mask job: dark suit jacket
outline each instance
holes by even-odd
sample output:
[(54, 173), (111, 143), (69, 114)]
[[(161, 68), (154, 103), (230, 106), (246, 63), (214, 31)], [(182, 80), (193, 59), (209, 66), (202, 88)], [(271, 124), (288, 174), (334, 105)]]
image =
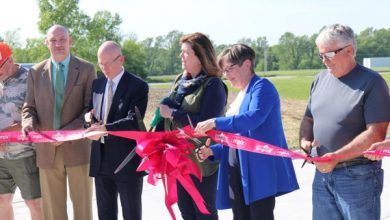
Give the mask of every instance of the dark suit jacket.
[[(84, 114), (88, 111), (90, 100), (92, 82), (96, 77), (96, 72), (94, 67), (91, 63), (71, 55), (69, 66), (68, 76), (65, 87), (61, 112), (61, 125), (60, 130), (78, 130), (83, 129), (84, 119)], [(27, 90), (26, 99), (22, 111), (22, 124), (31, 126), (36, 130), (53, 130), (54, 92), (52, 81), (51, 58), (35, 65), (31, 68), (28, 77)], [(37, 144), (37, 164), (40, 168), (47, 169), (52, 167), (57, 148), (63, 148), (64, 156), (64, 162), (66, 166), (75, 166), (84, 165), (89, 163), (90, 147), (90, 142), (87, 138), (74, 141), (68, 141), (59, 146), (54, 147), (52, 143), (41, 143)]]
[[(134, 75), (125, 71), (116, 89), (108, 116), (106, 127), (107, 131), (134, 130), (139, 130), (137, 119), (134, 113), (134, 107), (137, 106), (144, 118), (147, 105), (148, 97), (148, 86), (146, 82)], [(100, 141), (93, 141), (90, 162), (90, 176), (94, 177), (100, 175), (114, 175), (114, 171), (136, 145), (136, 141), (128, 139), (109, 135), (105, 137), (105, 144), (101, 144)], [(107, 78), (103, 76), (93, 81), (92, 92), (91, 109), (94, 109), (96, 117), (101, 121), (101, 114), (105, 89)], [(115, 174), (115, 178), (126, 179), (132, 179), (146, 175), (142, 172), (135, 172), (141, 159), (137, 154), (119, 173)]]

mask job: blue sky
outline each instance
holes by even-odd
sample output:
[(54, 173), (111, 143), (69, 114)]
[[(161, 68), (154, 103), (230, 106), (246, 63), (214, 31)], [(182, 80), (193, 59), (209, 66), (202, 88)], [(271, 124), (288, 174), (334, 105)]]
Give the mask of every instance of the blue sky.
[[(236, 0), (112, 0), (80, 0), (80, 9), (91, 16), (98, 10), (106, 10), (119, 13), (124, 22), (120, 26), (123, 36), (134, 32), (139, 40), (166, 34), (172, 30), (178, 30), (188, 34), (197, 31), (205, 33), (217, 44), (226, 43), (224, 44), (234, 43), (243, 37), (255, 39), (260, 36), (265, 36), (271, 45), (276, 44), (280, 36), (287, 31), (299, 35), (311, 35), (318, 32), (325, 25), (335, 23), (348, 24), (358, 33), (368, 27), (378, 28), (390, 28), (390, 0), (382, 0), (369, 1), (363, 0)], [(38, 16), (39, 12), (36, 0), (12, 0), (2, 5), (0, 29), (0, 33), (2, 37), (5, 31), (20, 28), (20, 35), (22, 39), (40, 36), (37, 29)]]

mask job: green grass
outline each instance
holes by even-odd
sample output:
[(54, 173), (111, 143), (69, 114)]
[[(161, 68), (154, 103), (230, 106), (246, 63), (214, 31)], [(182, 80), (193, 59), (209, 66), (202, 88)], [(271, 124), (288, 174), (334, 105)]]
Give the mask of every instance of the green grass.
[(307, 76), (309, 77), (302, 77), (280, 78), (269, 78), (271, 81), (275, 86), (278, 91), (280, 97), (282, 98), (286, 98), (302, 100), (307, 100), (309, 95), (311, 83), (315, 77), (311, 77)]
[(178, 75), (164, 75), (162, 76), (148, 76), (146, 80), (147, 82), (152, 83), (158, 82), (160, 83), (169, 82), (173, 82), (177, 76)]
[(383, 79), (384, 78), (388, 85), (390, 85), (390, 75), (388, 74), (382, 74)]
[(320, 72), (322, 70), (318, 69), (304, 69), (302, 70), (289, 70), (271, 71), (264, 72), (262, 71), (256, 71), (257, 74), (264, 77), (284, 76), (313, 76)]
[(373, 68), (373, 70), (374, 70), (381, 73), (389, 73), (390, 71), (390, 67), (380, 67), (376, 68)]
[(171, 83), (166, 83), (168, 84), (153, 84), (149, 86), (156, 89), (169, 89), (173, 86), (172, 85)]
[[(323, 69), (304, 69), (302, 70), (289, 70), (269, 71), (266, 72), (262, 71), (256, 71), (257, 74), (262, 76), (264, 77), (283, 76), (314, 76), (322, 70)], [(373, 68), (373, 70), (374, 70), (381, 73), (388, 73), (390, 72), (390, 68), (388, 67), (379, 67), (377, 68)]]
[[(269, 78), (273, 83), (277, 89), (281, 98), (288, 98), (302, 100), (307, 100), (309, 95), (311, 83), (313, 81), (314, 77), (315, 76), (302, 76), (302, 77), (280, 78), (275, 78), (271, 77)], [(382, 69), (381, 74), (383, 78), (384, 78), (388, 85), (390, 85), (390, 74), (383, 74), (387, 72)]]
[[(307, 100), (309, 95), (311, 83), (315, 76), (320, 70), (304, 70), (300, 71), (296, 70), (297, 71), (275, 71), (277, 76), (292, 76), (290, 77), (281, 78), (277, 77), (267, 77), (270, 79), (277, 89), (281, 98), (285, 98), (301, 100)], [(156, 80), (162, 80), (160, 82), (171, 82), (175, 79), (176, 75), (168, 75), (166, 76), (156, 76), (150, 77)], [(386, 81), (389, 86), (390, 84), (390, 74), (387, 73), (390, 72), (390, 68), (382, 68), (378, 69)], [(171, 87), (171, 84), (165, 84), (161, 85), (157, 84), (152, 86), (155, 88), (168, 89)], [(229, 80), (223, 80), (228, 87), (229, 91), (233, 91), (237, 92), (238, 90), (231, 87)], [(259, 75), (264, 76), (260, 73)]]

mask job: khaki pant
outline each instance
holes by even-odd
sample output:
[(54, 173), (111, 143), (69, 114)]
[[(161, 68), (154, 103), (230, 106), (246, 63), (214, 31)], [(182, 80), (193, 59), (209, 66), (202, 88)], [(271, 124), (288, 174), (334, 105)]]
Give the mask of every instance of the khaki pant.
[(89, 164), (70, 167), (66, 167), (64, 164), (61, 148), (57, 148), (55, 157), (54, 166), (52, 169), (40, 169), (40, 181), (42, 196), (42, 206), (45, 220), (68, 220), (67, 211), (67, 183), (68, 181), (70, 198), (73, 204), (74, 220), (92, 220), (92, 178), (89, 177)]

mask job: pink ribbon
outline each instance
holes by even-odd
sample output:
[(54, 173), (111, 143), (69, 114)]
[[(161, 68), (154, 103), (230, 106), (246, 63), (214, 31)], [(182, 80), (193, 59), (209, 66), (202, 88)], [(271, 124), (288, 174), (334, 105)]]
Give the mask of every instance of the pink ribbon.
[[(212, 130), (207, 133), (215, 142), (234, 148), (253, 152), (263, 154), (301, 159), (321, 162), (322, 161), (328, 161), (334, 159), (344, 158), (348, 156), (367, 154), (379, 156), (390, 157), (390, 149), (378, 150), (373, 150), (340, 155), (323, 158), (314, 157), (310, 158), (304, 155), (269, 144), (263, 142), (227, 132), (223, 132), (215, 130)], [(57, 131), (43, 131), (37, 132), (33, 131), (29, 132), (27, 136), (23, 136), (21, 132), (0, 132), (0, 143), (15, 142), (33, 142), (37, 143), (48, 142), (58, 142), (75, 140), (102, 133), (104, 132), (95, 132), (85, 133), (85, 130), (59, 130)], [(166, 132), (156, 132), (124, 131), (113, 131), (108, 133), (112, 135), (130, 139), (141, 140), (149, 137), (150, 134), (166, 134)], [(185, 126), (184, 130), (195, 137), (193, 129)], [(176, 131), (175, 133), (180, 133)]]
[[(107, 133), (120, 137), (137, 140), (137, 145), (136, 152), (143, 159), (136, 171), (143, 171), (147, 170), (149, 172), (147, 182), (155, 186), (160, 178), (163, 182), (165, 193), (165, 204), (173, 220), (176, 219), (172, 206), (178, 201), (177, 192), (177, 182), (178, 180), (193, 199), (195, 203), (203, 214), (209, 214), (202, 197), (191, 179), (192, 174), (201, 181), (202, 177), (199, 167), (187, 156), (195, 149), (193, 145), (186, 141), (186, 136), (177, 131), (169, 132), (153, 132), (125, 131), (113, 131)], [(21, 132), (0, 132), (0, 143), (9, 142), (34, 142), (38, 143), (45, 142), (58, 142), (75, 140), (98, 134), (103, 134), (106, 132), (93, 132), (85, 133), (85, 130), (78, 130), (70, 131), (65, 130), (61, 131), (53, 131), (29, 132), (27, 136), (23, 136)]]
[[(188, 156), (195, 147), (186, 141), (187, 137), (177, 130), (170, 132), (151, 132), (129, 131), (112, 131), (107, 133), (115, 136), (137, 140), (137, 146), (136, 152), (143, 159), (136, 171), (149, 171), (147, 182), (155, 186), (160, 178), (163, 182), (165, 193), (165, 203), (168, 210), (173, 219), (176, 219), (172, 207), (177, 201), (177, 194), (176, 185), (178, 180), (194, 200), (200, 211), (205, 214), (209, 214), (202, 197), (192, 182), (191, 175), (193, 175), (200, 180), (202, 179), (201, 173), (199, 169), (196, 165)], [(328, 157), (310, 157), (260, 141), (234, 134), (215, 130), (212, 130), (207, 133), (215, 142), (234, 148), (261, 154), (291, 158), (303, 159), (311, 161), (323, 162), (355, 155), (367, 154), (390, 157), (390, 149), (359, 152)], [(102, 134), (106, 132), (93, 132), (85, 133), (85, 130), (62, 130), (60, 131), (51, 131), (29, 132), (27, 136), (23, 136), (20, 132), (0, 132), (0, 143), (13, 142), (58, 142), (75, 140), (98, 134)], [(191, 136), (196, 137), (193, 129), (188, 126), (182, 129)]]
[[(298, 159), (302, 159), (310, 161), (319, 162), (325, 162), (330, 161), (336, 159), (340, 159), (351, 156), (356, 156), (364, 154), (369, 154), (373, 155), (389, 157), (390, 155), (390, 149), (380, 150), (375, 150), (355, 152), (346, 154), (335, 155), (326, 157), (310, 157), (273, 145), (264, 142), (239, 135), (227, 132), (220, 131), (214, 130), (207, 131), (207, 135), (217, 143), (233, 148), (266, 155), (277, 156)], [(195, 137), (199, 137), (199, 135), (194, 134), (194, 130), (185, 126), (185, 130), (193, 136)]]

